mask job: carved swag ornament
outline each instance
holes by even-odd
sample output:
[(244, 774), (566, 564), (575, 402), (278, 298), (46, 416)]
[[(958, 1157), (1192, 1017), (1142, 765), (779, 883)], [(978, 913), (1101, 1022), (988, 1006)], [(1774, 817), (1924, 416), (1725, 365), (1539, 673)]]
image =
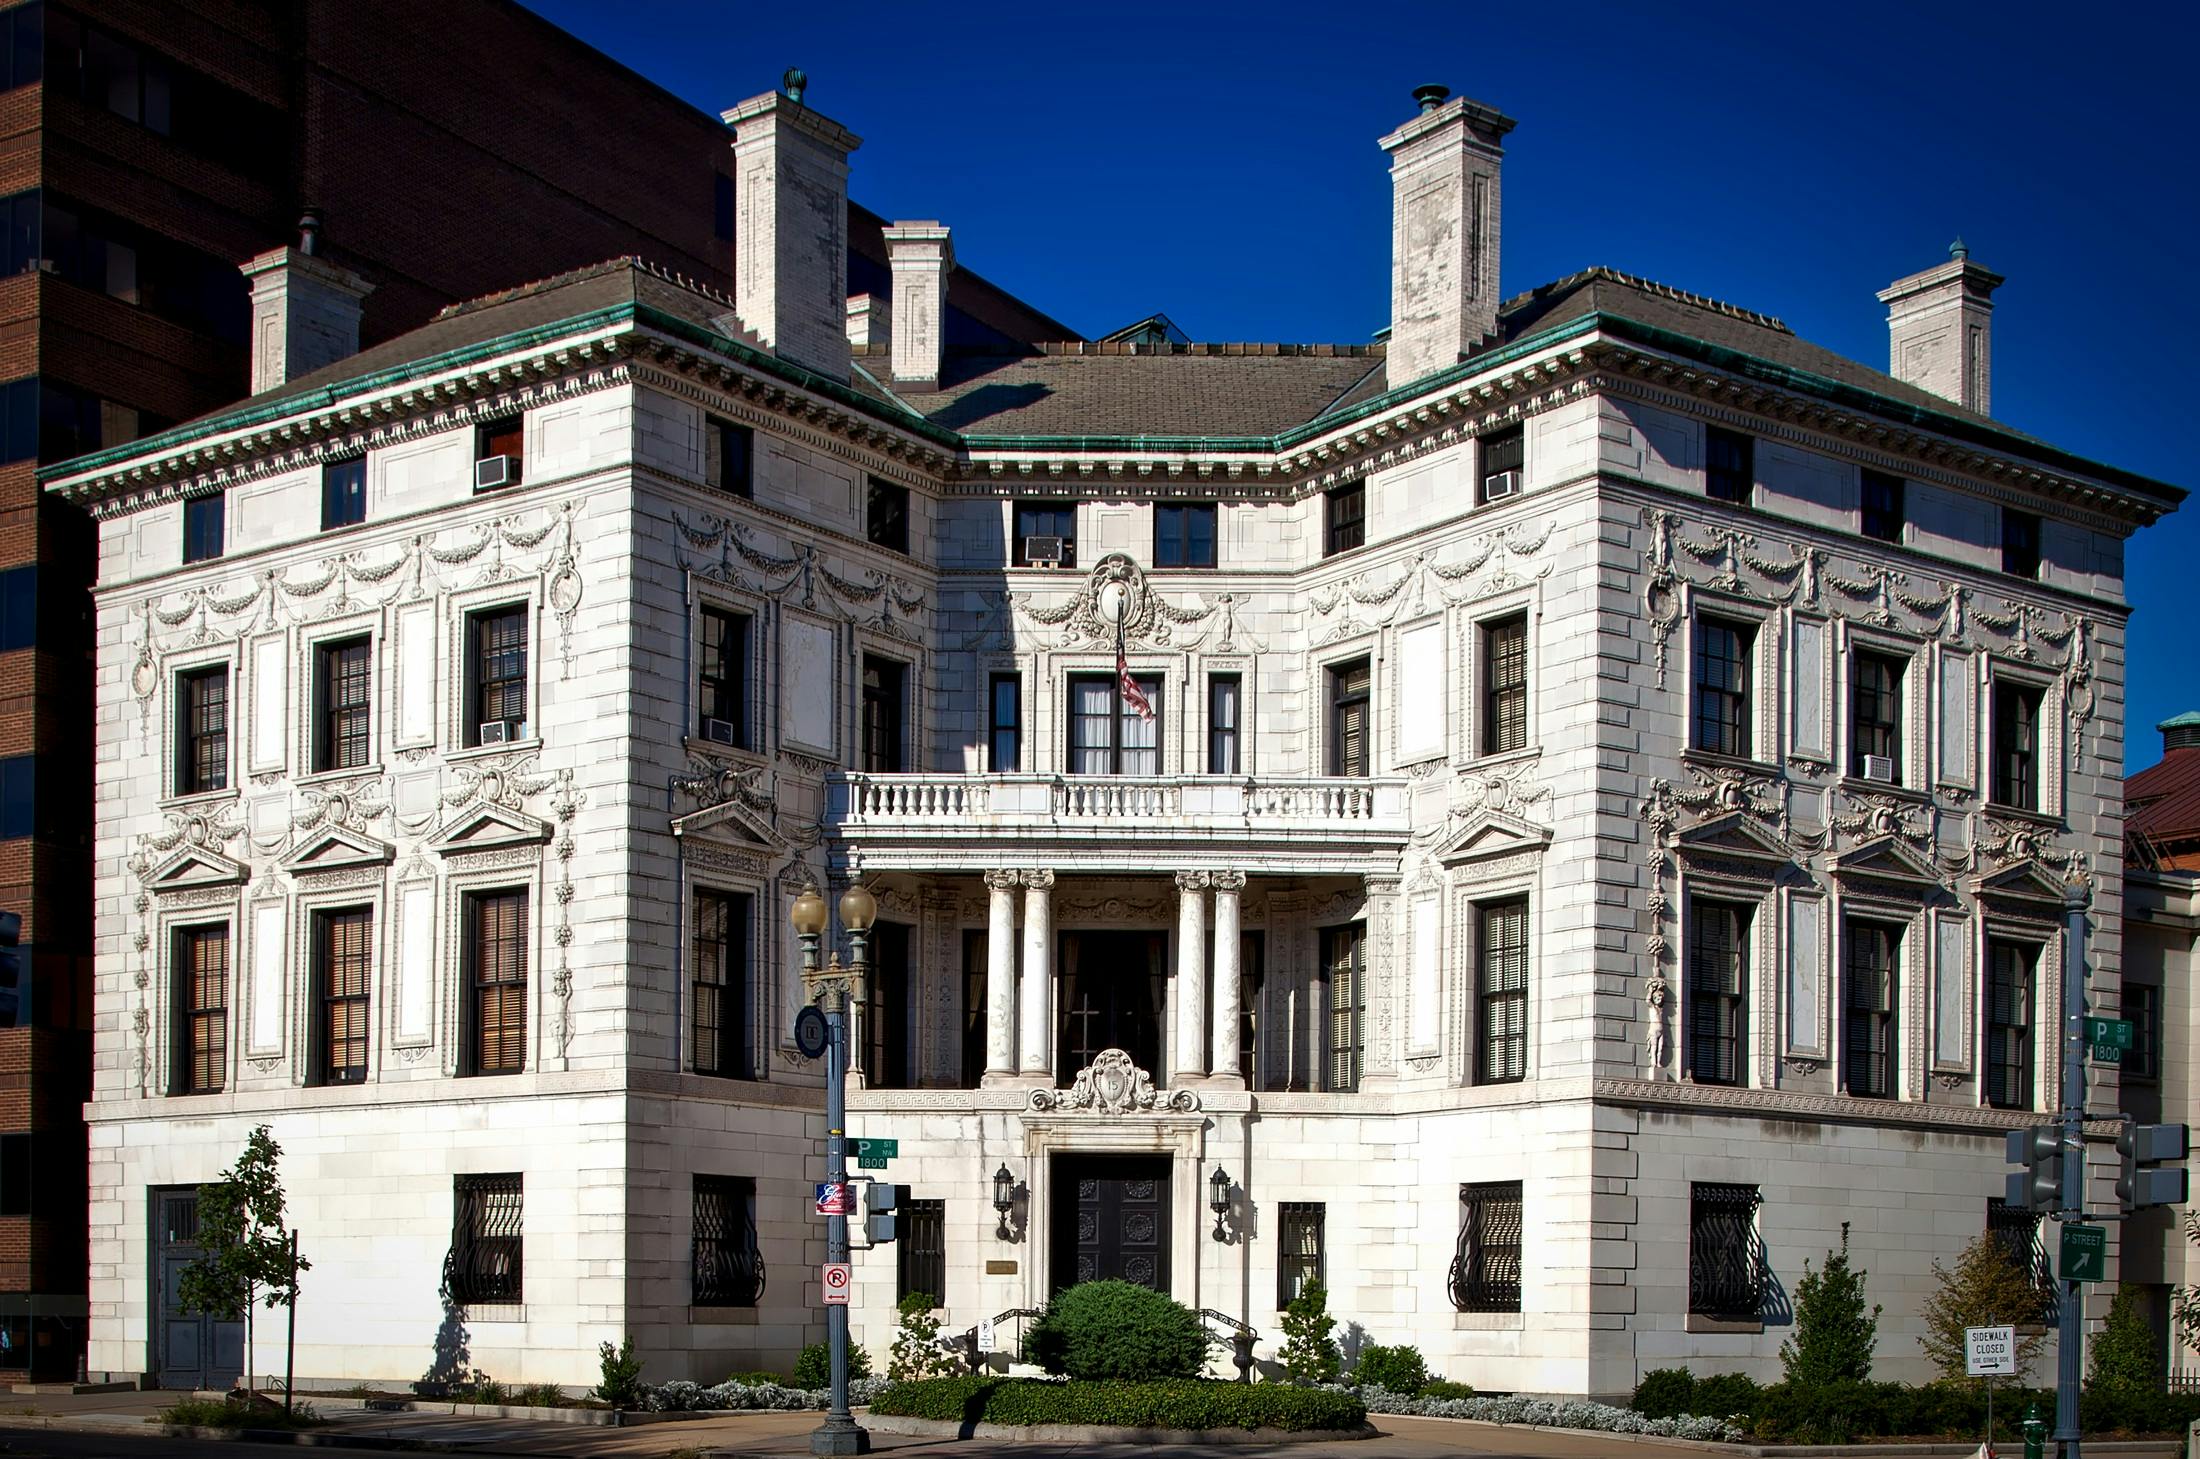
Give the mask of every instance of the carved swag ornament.
[(1100, 1052), (1089, 1066), (1079, 1072), (1068, 1091), (1033, 1090), (1029, 1097), (1029, 1110), (1036, 1113), (1083, 1112), (1115, 1116), (1159, 1112), (1196, 1113), (1199, 1098), (1189, 1090), (1177, 1090), (1163, 1096), (1155, 1088), (1150, 1075), (1136, 1065), (1127, 1051), (1111, 1048)]

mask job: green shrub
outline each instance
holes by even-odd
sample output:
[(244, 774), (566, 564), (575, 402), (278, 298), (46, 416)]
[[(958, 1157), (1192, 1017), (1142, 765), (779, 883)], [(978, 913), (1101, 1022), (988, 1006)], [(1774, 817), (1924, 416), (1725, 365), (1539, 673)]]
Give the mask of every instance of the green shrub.
[(1754, 1380), (1743, 1374), (1719, 1374), (1696, 1380), (1689, 1411), (1699, 1416), (1724, 1418), (1752, 1413), (1761, 1389)]
[(1425, 1382), (1418, 1396), (1425, 1399), (1469, 1399), (1477, 1396), (1471, 1384), (1440, 1378), (1434, 1378)]
[(1351, 1431), (1366, 1424), (1366, 1411), (1357, 1398), (1347, 1392), (1273, 1384), (1246, 1385), (1216, 1380), (1183, 1379), (1149, 1382), (1050, 1382), (975, 1376), (895, 1384), (871, 1403), (872, 1413), (961, 1422), (981, 1422), (1015, 1426), (1066, 1424), (1190, 1430), (1271, 1428), (1292, 1431)]
[(1281, 1324), (1286, 1340), (1278, 1355), (1292, 1381), (1300, 1383), (1331, 1382), (1337, 1378), (1342, 1358), (1333, 1336), (1334, 1318), (1327, 1312), (1325, 1288), (1318, 1282), (1308, 1284), (1286, 1307)]
[(633, 1335), (627, 1333), (621, 1347), (615, 1348), (608, 1340), (599, 1345), (600, 1381), (593, 1394), (615, 1409), (638, 1409), (641, 1405), (644, 1390), (641, 1378), (642, 1362), (635, 1356)]
[(1687, 1368), (1675, 1367), (1650, 1370), (1644, 1373), (1635, 1391), (1630, 1405), (1635, 1412), (1651, 1418), (1665, 1418), (1693, 1412), (1695, 1377)]
[[(541, 1407), (568, 1407), (575, 1406), (558, 1384), (538, 1383), (520, 1388), (513, 1393), (513, 1400), (516, 1404)], [(636, 1389), (638, 1404), (640, 1387), (637, 1382)]]
[(1780, 1346), (1784, 1382), (1817, 1385), (1868, 1381), (1872, 1365), (1880, 1306), (1873, 1304), (1867, 1312), (1865, 1301), (1866, 1272), (1849, 1264), (1849, 1223), (1843, 1222), (1839, 1252), (1828, 1250), (1823, 1266), (1815, 1272), (1808, 1267), (1796, 1286), (1794, 1335)]
[(1204, 1372), (1212, 1342), (1196, 1314), (1164, 1294), (1126, 1281), (1106, 1280), (1078, 1284), (1057, 1293), (1025, 1335), (1025, 1358), (1073, 1379), (1144, 1381), (1173, 1378), (1194, 1378)]
[(1353, 1382), (1363, 1386), (1372, 1385), (1394, 1393), (1410, 1396), (1418, 1395), (1429, 1381), (1425, 1360), (1417, 1348), (1411, 1345), (1369, 1345), (1361, 1350), (1353, 1375)]
[(887, 1377), (898, 1382), (953, 1375), (958, 1369), (956, 1364), (939, 1342), (940, 1322), (934, 1311), (938, 1304), (932, 1294), (920, 1291), (907, 1294), (899, 1303), (899, 1322), (892, 1342)]
[(194, 1399), (181, 1400), (162, 1410), (159, 1416), (161, 1423), (182, 1426), (239, 1430), (248, 1429), (272, 1430), (317, 1427), (323, 1422), (311, 1404), (297, 1401), (288, 1412), (278, 1405), (232, 1399)]
[(2142, 1306), (2138, 1288), (2126, 1284), (2119, 1287), (2108, 1312), (2103, 1330), (2088, 1342), (2087, 1387), (2122, 1384), (2161, 1389), (2165, 1371), (2161, 1354)]
[(743, 1371), (730, 1374), (722, 1381), (727, 1384), (750, 1386), (766, 1385), (789, 1386), (797, 1386), (789, 1374), (758, 1371)]
[[(793, 1369), (792, 1378), (795, 1387), (813, 1391), (828, 1388), (831, 1382), (830, 1351), (829, 1344), (821, 1342), (806, 1346), (799, 1355)], [(871, 1370), (867, 1353), (861, 1345), (851, 1341), (848, 1350), (848, 1376), (851, 1381), (870, 1376)]]

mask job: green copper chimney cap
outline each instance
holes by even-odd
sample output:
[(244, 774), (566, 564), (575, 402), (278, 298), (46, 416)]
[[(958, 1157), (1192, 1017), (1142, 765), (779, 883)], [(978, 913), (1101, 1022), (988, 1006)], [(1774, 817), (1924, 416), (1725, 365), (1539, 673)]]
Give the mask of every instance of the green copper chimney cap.
[(2200, 711), (2187, 711), (2158, 723), (2157, 727), (2158, 731), (2166, 731), (2176, 728), (2200, 728)]

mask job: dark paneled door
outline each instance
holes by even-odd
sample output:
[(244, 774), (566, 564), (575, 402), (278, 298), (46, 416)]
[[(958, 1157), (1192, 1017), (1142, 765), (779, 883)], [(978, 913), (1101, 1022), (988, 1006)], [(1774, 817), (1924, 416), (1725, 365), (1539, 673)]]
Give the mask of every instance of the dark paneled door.
[(1082, 1281), (1119, 1278), (1163, 1292), (1169, 1291), (1169, 1162), (1163, 1157), (1072, 1157), (1056, 1159), (1051, 1284), (1055, 1291)]
[(196, 1243), (198, 1225), (196, 1190), (154, 1191), (151, 1200), (158, 1306), (156, 1325), (158, 1385), (163, 1389), (226, 1390), (239, 1379), (243, 1367), (244, 1327), (242, 1321), (223, 1321), (183, 1310), (178, 1293), (183, 1269), (202, 1253)]

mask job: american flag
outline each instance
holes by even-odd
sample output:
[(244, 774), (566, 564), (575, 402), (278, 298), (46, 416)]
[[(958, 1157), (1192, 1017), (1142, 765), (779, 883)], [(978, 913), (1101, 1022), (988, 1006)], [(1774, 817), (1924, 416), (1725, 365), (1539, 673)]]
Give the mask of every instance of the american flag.
[(1155, 714), (1149, 699), (1133, 678), (1129, 669), (1123, 645), (1119, 641), (1117, 666), (1120, 693), (1123, 701), (1137, 712), (1143, 721), (1150, 723), (1155, 720)]

